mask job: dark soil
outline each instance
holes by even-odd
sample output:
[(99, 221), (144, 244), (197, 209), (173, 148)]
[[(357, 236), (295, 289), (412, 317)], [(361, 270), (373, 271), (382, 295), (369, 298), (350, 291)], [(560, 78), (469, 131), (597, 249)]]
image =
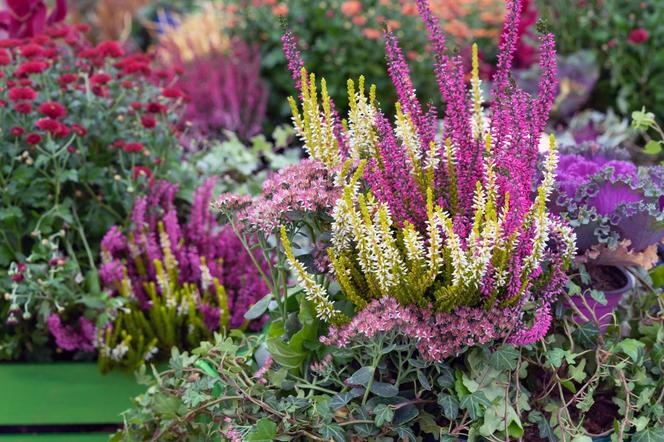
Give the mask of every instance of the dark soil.
[(627, 283), (628, 281), (626, 277), (618, 268), (611, 266), (588, 266), (587, 270), (591, 279), (590, 287), (583, 287), (586, 288), (590, 288), (606, 292), (623, 288)]
[(596, 434), (604, 433), (612, 428), (614, 419), (618, 416), (618, 406), (611, 401), (612, 392), (600, 392), (595, 395), (595, 402), (586, 415), (586, 418), (584, 422), (584, 427), (589, 433)]
[(522, 438), (523, 442), (548, 442), (548, 439), (543, 438), (539, 437), (539, 431), (537, 425), (532, 425), (524, 428), (524, 434)]

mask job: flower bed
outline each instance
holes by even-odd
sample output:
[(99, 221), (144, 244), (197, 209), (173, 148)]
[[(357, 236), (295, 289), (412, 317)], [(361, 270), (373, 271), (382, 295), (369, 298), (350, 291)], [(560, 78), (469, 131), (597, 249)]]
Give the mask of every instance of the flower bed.
[[(90, 43), (87, 25), (64, 25), (64, 2), (49, 17), (44, 1), (32, 0), (29, 12), (12, 0), (0, 21), (11, 37), (0, 41), (2, 137), (1, 195), (0, 302), (0, 358), (21, 361), (0, 367), (0, 379), (16, 387), (16, 408), (0, 431), (20, 432), (25, 425), (42, 430), (117, 430), (111, 440), (403, 440), (648, 441), (664, 439), (664, 227), (664, 167), (656, 163), (664, 138), (657, 116), (643, 109), (632, 114), (632, 124), (611, 112), (575, 111), (594, 100), (591, 90), (605, 80), (604, 66), (586, 52), (559, 58), (553, 32), (537, 20), (537, 2), (513, 0), (493, 12), (494, 2), (364, 1), (322, 3), (263, 1), (241, 10), (237, 1), (157, 4), (139, 17), (155, 46), (142, 53), (133, 47), (141, 38)], [(119, 422), (104, 409), (89, 405), (87, 386), (109, 386), (109, 398), (127, 398), (121, 371), (134, 371), (147, 386)], [(273, 126), (288, 107), (293, 129), (276, 128), (271, 142), (260, 134), (264, 115)], [(37, 413), (50, 387), (63, 401), (50, 417)], [(633, 46), (649, 42), (648, 31), (636, 29), (628, 38)], [(51, 384), (26, 385), (25, 377), (38, 372)], [(277, 15), (290, 24), (276, 34), (269, 27)], [(434, 76), (423, 77), (419, 61), (432, 61)], [(92, 362), (110, 378), (90, 375)], [(66, 385), (64, 370), (79, 378)], [(276, 56), (277, 34), (283, 55)], [(504, 23), (499, 36), (492, 27)], [(31, 365), (25, 361), (60, 362)]]

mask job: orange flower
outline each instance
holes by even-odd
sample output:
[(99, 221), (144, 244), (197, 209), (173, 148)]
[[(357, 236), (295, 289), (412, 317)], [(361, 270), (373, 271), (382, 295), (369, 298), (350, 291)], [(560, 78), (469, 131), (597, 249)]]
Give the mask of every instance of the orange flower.
[(404, 15), (408, 15), (413, 16), (417, 15), (418, 13), (416, 5), (412, 4), (408, 3), (410, 4), (404, 4), (402, 8), (402, 12)]
[(354, 25), (358, 26), (362, 26), (367, 23), (367, 18), (364, 16), (359, 15), (354, 17), (353, 16), (352, 22)]
[(400, 28), (400, 22), (397, 20), (392, 19), (387, 21), (387, 25), (390, 30), (396, 30)]
[(381, 35), (380, 31), (374, 28), (365, 28), (362, 32), (364, 36), (370, 39), (375, 40), (379, 39)]
[(278, 16), (285, 16), (288, 14), (289, 10), (288, 6), (286, 4), (280, 3), (272, 8), (272, 11), (273, 15)]
[(362, 5), (361, 1), (357, 0), (346, 0), (341, 6), (341, 10), (343, 14), (350, 17), (358, 14), (362, 9)]

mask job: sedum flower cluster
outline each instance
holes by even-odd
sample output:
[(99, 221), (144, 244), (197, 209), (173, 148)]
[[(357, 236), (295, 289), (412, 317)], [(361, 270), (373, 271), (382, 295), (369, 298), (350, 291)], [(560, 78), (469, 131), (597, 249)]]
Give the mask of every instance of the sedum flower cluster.
[[(389, 72), (399, 97), (393, 123), (381, 110), (372, 86), (366, 94), (364, 79), (348, 82), (349, 113), (342, 121), (322, 79), (319, 90), (315, 76), (305, 70), (291, 34), (284, 37), (285, 51), (300, 91), (300, 105), (290, 98), (295, 129), (310, 157), (332, 170), (343, 191), (333, 210), (331, 246), (328, 251), (333, 272), (345, 296), (361, 311), (377, 299), (394, 298), (401, 306), (411, 306), (439, 313), (453, 313), (469, 307), (484, 312), (511, 308), (516, 330), (527, 329), (525, 310), (536, 311), (535, 320), (547, 319), (548, 305), (561, 286), (563, 269), (575, 252), (573, 231), (546, 209), (554, 187), (558, 156), (552, 136), (542, 179), (538, 183), (537, 162), (538, 144), (553, 102), (556, 83), (555, 49), (552, 34), (542, 35), (539, 62), (542, 73), (537, 96), (531, 96), (514, 85), (510, 77), (521, 6), (519, 1), (510, 2), (489, 103), (485, 106), (481, 93), (476, 46), (474, 52), (470, 85), (467, 89), (461, 57), (448, 55), (444, 35), (424, 0), (416, 4), (428, 31), (435, 62), (435, 75), (446, 107), (442, 137), (437, 131), (437, 111), (431, 104), (425, 109), (418, 100), (399, 43), (389, 30), (385, 35)], [(294, 256), (284, 228), (281, 236), (290, 262), (310, 301), (314, 302), (319, 317), (337, 324), (347, 322), (347, 317), (335, 307), (327, 292)], [(518, 339), (532, 342), (548, 331), (548, 322), (543, 326), (535, 323), (529, 339)]]
[(100, 272), (104, 286), (123, 301), (110, 325), (103, 330), (101, 338), (100, 363), (104, 368), (109, 364), (137, 365), (174, 346), (194, 347), (205, 338), (209, 338), (214, 331), (249, 326), (256, 327), (260, 322), (248, 325), (243, 316), (249, 307), (265, 295), (267, 289), (252, 262), (261, 262), (257, 254), (253, 259), (244, 250), (239, 240), (230, 229), (219, 226), (209, 207), (215, 180), (210, 179), (194, 193), (188, 223), (182, 224), (178, 219), (174, 199), (178, 186), (167, 182), (156, 183), (149, 195), (136, 200), (132, 216), (133, 227), (125, 234), (117, 227), (111, 228), (102, 241), (102, 266)]

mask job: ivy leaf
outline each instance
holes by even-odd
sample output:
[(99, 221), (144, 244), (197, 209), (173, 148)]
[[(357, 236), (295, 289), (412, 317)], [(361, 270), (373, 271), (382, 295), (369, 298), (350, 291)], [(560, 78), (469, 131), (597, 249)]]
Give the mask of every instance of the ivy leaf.
[(639, 351), (645, 347), (644, 343), (635, 339), (629, 338), (618, 343), (617, 346), (618, 351), (621, 351), (629, 356), (636, 363), (639, 357)]
[(455, 420), (458, 416), (459, 407), (459, 403), (456, 397), (448, 394), (439, 394), (437, 401), (443, 411), (444, 416), (451, 421)]
[(398, 395), (399, 389), (395, 385), (387, 383), (378, 382), (374, 382), (371, 387), (370, 391), (375, 394), (381, 397), (388, 398), (394, 397)]
[(377, 427), (382, 427), (386, 423), (390, 423), (394, 416), (394, 412), (392, 408), (385, 404), (378, 404), (374, 409), (374, 413), (375, 417), (374, 420)]
[(570, 365), (568, 370), (569, 372), (569, 376), (577, 382), (581, 383), (585, 380), (587, 376), (584, 369), (586, 364), (586, 359), (581, 359), (579, 363), (574, 365)]
[(590, 295), (592, 299), (596, 301), (598, 303), (604, 306), (608, 302), (603, 291), (600, 291), (594, 289), (590, 291)]
[(373, 377), (374, 369), (375, 368), (366, 366), (359, 369), (348, 378), (345, 383), (349, 385), (360, 386), (366, 386)]
[(539, 438), (546, 439), (550, 442), (557, 442), (558, 440), (551, 426), (548, 421), (541, 412), (534, 410), (529, 413), (528, 417), (528, 421), (532, 423), (536, 423), (538, 427), (539, 433)]
[(592, 442), (592, 438), (586, 435), (577, 435), (570, 441), (573, 442)]
[(320, 432), (323, 437), (327, 440), (331, 439), (337, 442), (345, 442), (346, 440), (345, 434), (343, 430), (339, 425), (335, 424), (324, 424), (321, 428)]
[(556, 368), (560, 368), (564, 358), (567, 363), (571, 363), (575, 360), (575, 355), (568, 351), (561, 348), (554, 348), (546, 352), (546, 356), (549, 362), (552, 366)]
[(277, 424), (273, 422), (267, 418), (262, 418), (256, 422), (254, 429), (246, 436), (245, 441), (252, 442), (272, 442), (275, 438), (277, 434)]
[(517, 361), (519, 357), (520, 353), (514, 346), (508, 344), (500, 347), (494, 352), (493, 352), (489, 358), (489, 364), (495, 369), (500, 371), (513, 370), (517, 367)]
[(482, 412), (481, 406), (488, 407), (491, 403), (482, 391), (476, 391), (462, 398), (460, 404), (460, 408), (467, 410), (472, 420), (474, 420), (481, 416)]
[(588, 321), (577, 328), (572, 334), (575, 341), (582, 346), (586, 348), (591, 348), (595, 346), (599, 335), (599, 329), (592, 321)]
[(449, 388), (453, 386), (455, 381), (454, 375), (452, 371), (449, 367), (444, 367), (440, 375), (437, 379), (438, 385), (443, 388)]
[(660, 442), (664, 441), (664, 429), (659, 429), (649, 428), (642, 431), (636, 433), (632, 438), (632, 442)]
[(414, 433), (410, 428), (406, 427), (396, 427), (395, 430), (397, 434), (402, 440), (407, 441), (411, 441), (415, 442), (417, 440), (415, 435)]
[(360, 396), (364, 393), (365, 389), (363, 388), (354, 388), (347, 392), (337, 394), (330, 399), (329, 405), (332, 410), (336, 410), (348, 404), (351, 400)]
[(220, 377), (216, 370), (213, 369), (207, 361), (200, 359), (196, 361), (194, 365), (208, 375), (214, 378), (218, 378)]

